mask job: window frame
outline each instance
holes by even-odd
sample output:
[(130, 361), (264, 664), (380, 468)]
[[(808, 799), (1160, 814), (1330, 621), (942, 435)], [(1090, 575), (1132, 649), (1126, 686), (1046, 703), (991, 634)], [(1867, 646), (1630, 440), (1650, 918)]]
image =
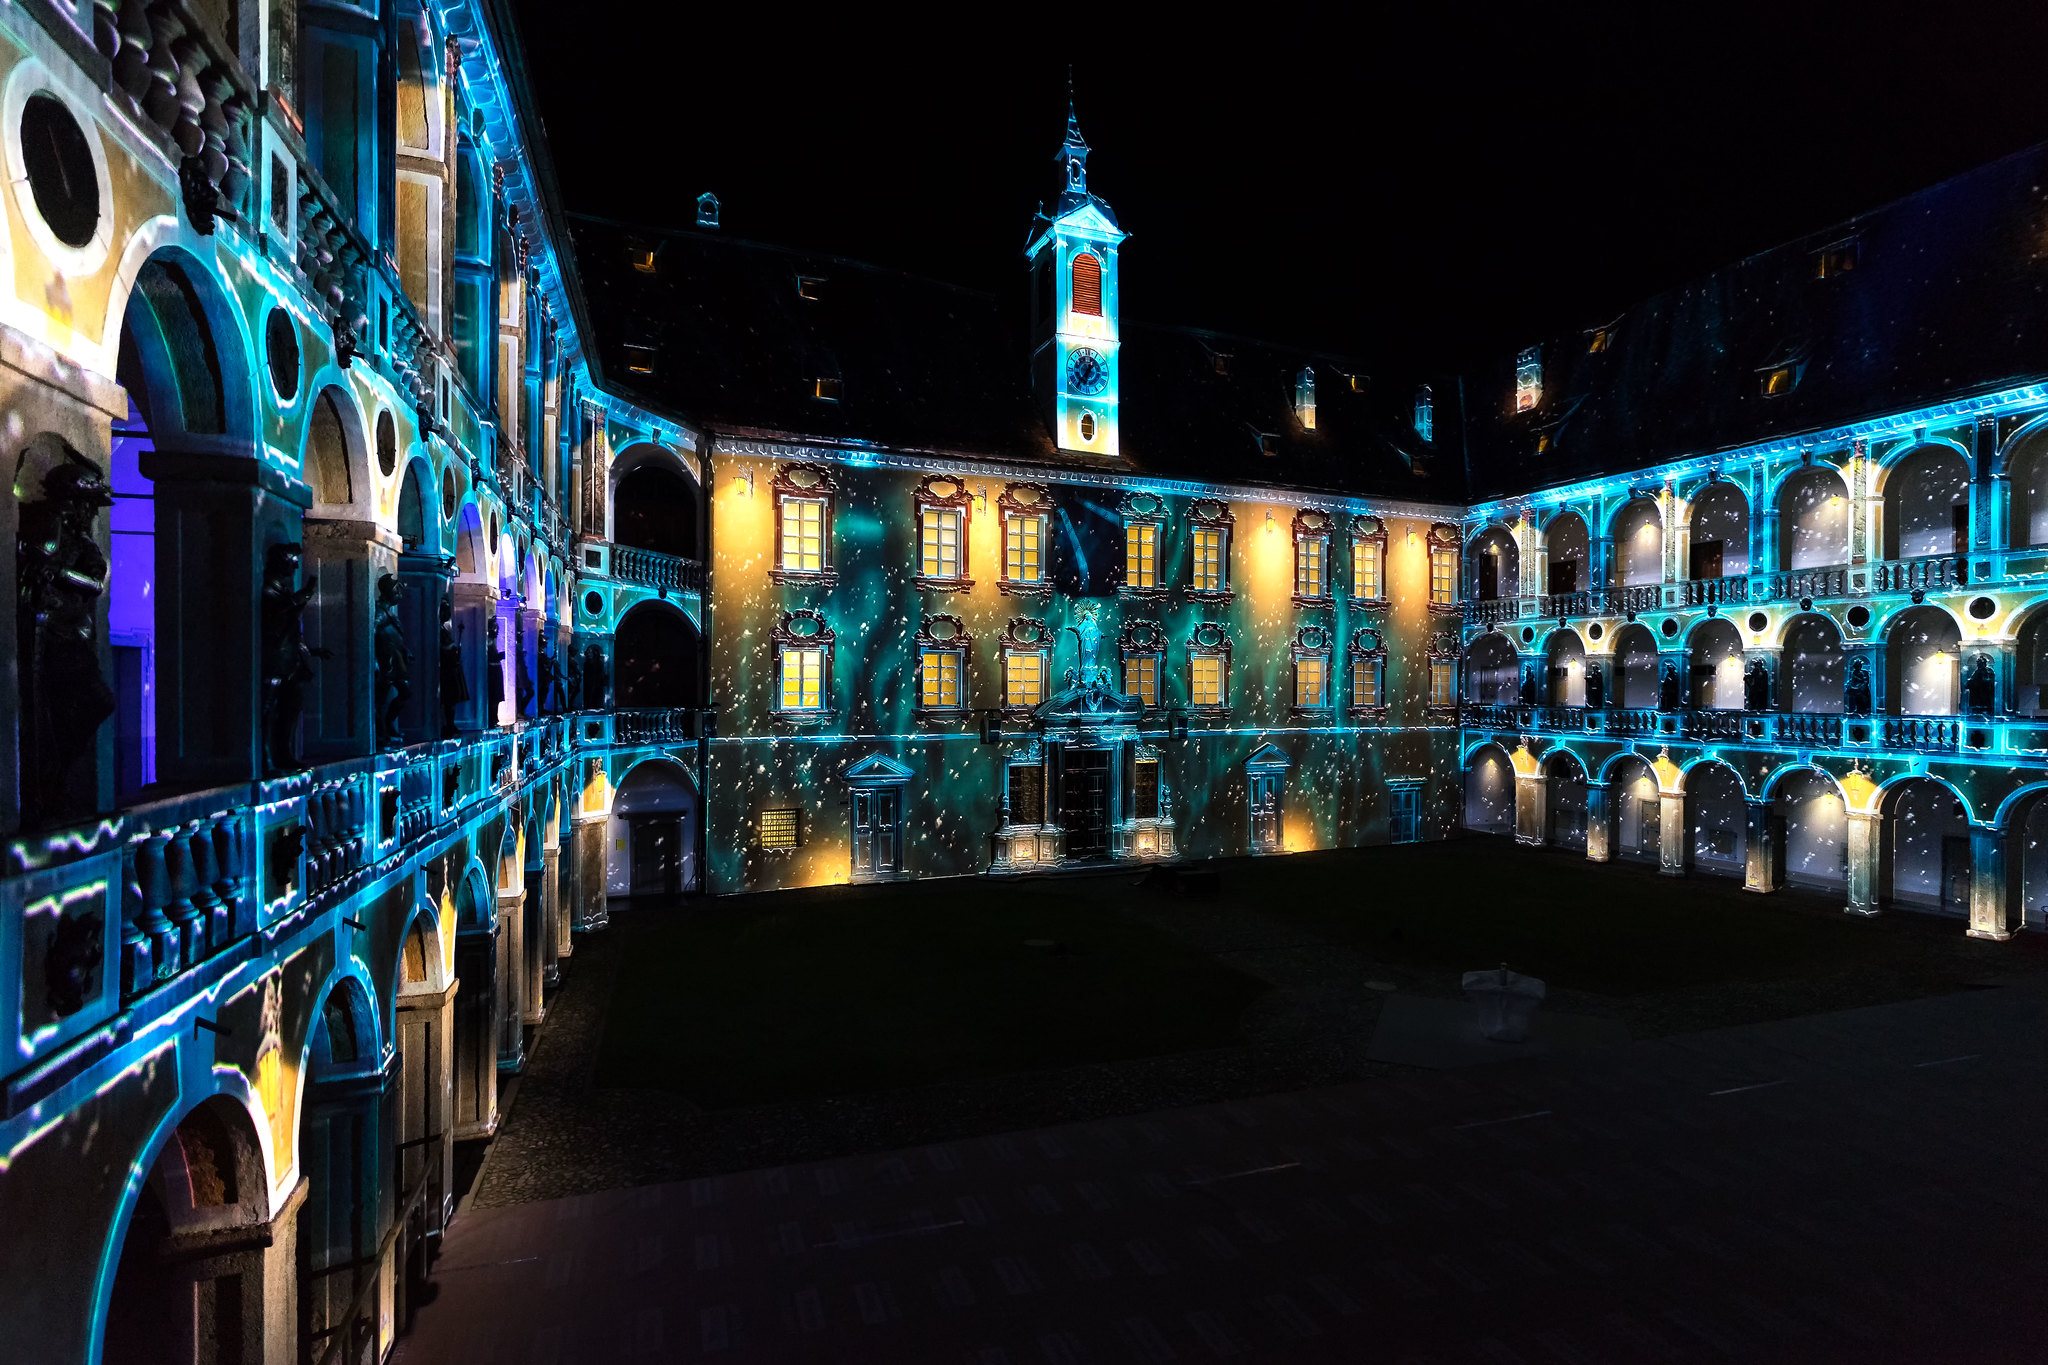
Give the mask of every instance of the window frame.
[[(1388, 652), (1383, 634), (1376, 627), (1366, 626), (1353, 631), (1348, 651), (1347, 712), (1352, 719), (1363, 722), (1383, 719), (1389, 712), (1386, 670)], [(1373, 672), (1376, 683), (1376, 699), (1370, 702), (1359, 701), (1356, 681), (1361, 665)]]
[[(1163, 628), (1157, 620), (1133, 619), (1126, 622), (1118, 638), (1117, 646), (1122, 667), (1118, 685), (1122, 695), (1138, 698), (1148, 710), (1156, 710), (1164, 706), (1166, 636)], [(1137, 661), (1148, 661), (1152, 666), (1153, 700), (1143, 703), (1142, 694), (1128, 690), (1130, 667)]]
[[(1011, 719), (1028, 720), (1050, 697), (1050, 669), (1056, 635), (1042, 619), (1011, 618), (998, 642), (999, 665), (1001, 672), (1002, 694), (1000, 709)], [(1012, 658), (1028, 655), (1036, 655), (1040, 661), (1039, 696), (1038, 702), (1026, 704), (1014, 703), (1011, 698), (1010, 675)]]
[[(1463, 610), (1460, 598), (1461, 540), (1458, 528), (1444, 523), (1435, 523), (1429, 530), (1426, 549), (1430, 575), (1427, 605), (1428, 612), (1438, 614), (1454, 614)], [(1448, 569), (1443, 581), (1448, 585), (1447, 595), (1441, 599), (1437, 596), (1439, 555), (1447, 556)]]
[[(1050, 522), (1049, 511), (1053, 504), (1052, 492), (1042, 484), (1010, 483), (996, 501), (1002, 529), (1002, 552), (998, 590), (1005, 595), (1048, 595), (1051, 590), (1048, 555)], [(1020, 579), (1011, 576), (1012, 529), (1026, 521), (1036, 523), (1038, 578)], [(922, 546), (920, 525), (920, 567)]]
[[(921, 481), (913, 496), (912, 545), (915, 585), (926, 590), (945, 592), (969, 591), (975, 586), (971, 573), (971, 534), (972, 497), (962, 480), (945, 475), (931, 475)], [(924, 538), (926, 513), (948, 513), (958, 516), (956, 574), (935, 576), (925, 573)]]
[[(771, 712), (778, 722), (794, 725), (820, 725), (833, 719), (832, 686), (836, 636), (816, 609), (804, 608), (786, 612), (771, 632), (775, 663), (775, 701)], [(818, 707), (788, 707), (784, 705), (786, 657), (793, 652), (814, 650), (820, 653)]]
[[(1434, 720), (1455, 716), (1461, 703), (1462, 691), (1460, 671), (1462, 658), (1457, 636), (1448, 632), (1439, 632), (1429, 639), (1426, 657), (1430, 671), (1425, 699), (1425, 710)], [(1437, 693), (1438, 669), (1447, 666), (1449, 670), (1448, 700), (1440, 700)]]
[[(792, 852), (803, 847), (804, 821), (802, 807), (794, 804), (762, 808), (758, 813), (755, 824), (756, 831), (755, 846), (763, 852)], [(769, 820), (771, 816), (788, 816), (789, 837), (787, 842), (769, 842)]]
[[(1349, 526), (1351, 551), (1350, 574), (1348, 589), (1349, 600), (1356, 603), (1384, 603), (1387, 599), (1386, 553), (1388, 537), (1384, 522), (1376, 517), (1358, 514), (1352, 518)], [(1361, 552), (1370, 557), (1373, 569), (1373, 593), (1359, 592), (1359, 571)]]
[[(770, 485), (771, 495), (775, 498), (774, 563), (769, 576), (776, 584), (810, 584), (830, 586), (836, 583), (838, 575), (833, 561), (832, 546), (838, 487), (831, 471), (822, 465), (806, 463), (780, 465)], [(821, 502), (819, 540), (820, 569), (787, 568), (783, 559), (785, 540), (785, 510), (791, 501), (800, 502)]]
[[(1197, 623), (1190, 634), (1186, 648), (1189, 658), (1187, 709), (1193, 714), (1219, 716), (1228, 712), (1231, 702), (1231, 671), (1232, 643), (1227, 629), (1218, 623), (1205, 621)], [(1215, 659), (1219, 661), (1218, 696), (1215, 702), (1196, 701), (1195, 661), (1199, 659)]]
[[(1290, 693), (1290, 712), (1295, 718), (1330, 719), (1334, 714), (1333, 680), (1331, 676), (1334, 650), (1330, 631), (1324, 626), (1310, 625), (1299, 629), (1291, 646), (1292, 670)], [(1320, 674), (1319, 699), (1306, 702), (1302, 698), (1303, 665), (1312, 662)]]
[[(1203, 499), (1189, 505), (1189, 573), (1187, 594), (1192, 600), (1222, 604), (1233, 602), (1235, 594), (1231, 586), (1231, 554), (1235, 519), (1227, 502)], [(1198, 557), (1199, 533), (1205, 531), (1218, 532), (1217, 575), (1219, 587), (1204, 587), (1199, 584), (1197, 574), (1200, 564)]]
[[(919, 717), (955, 717), (972, 711), (971, 681), (968, 669), (972, 638), (961, 618), (950, 614), (927, 614), (914, 638), (914, 710)], [(954, 701), (927, 701), (927, 667), (930, 659), (951, 656), (954, 673)]]
[(1304, 431), (1315, 431), (1317, 424), (1316, 401), (1316, 382), (1313, 366), (1305, 366), (1294, 379), (1293, 406), (1297, 421)]
[[(1293, 602), (1298, 607), (1326, 607), (1333, 601), (1330, 565), (1332, 518), (1328, 512), (1313, 507), (1296, 510), (1291, 527), (1294, 557)], [(1317, 591), (1304, 591), (1304, 552), (1313, 552), (1317, 566)]]

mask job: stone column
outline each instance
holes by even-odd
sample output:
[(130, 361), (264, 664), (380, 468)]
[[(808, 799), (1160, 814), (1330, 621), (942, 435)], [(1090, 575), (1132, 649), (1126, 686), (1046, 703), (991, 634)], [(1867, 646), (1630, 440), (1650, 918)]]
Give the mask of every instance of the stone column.
[(517, 880), (510, 889), (500, 885), (498, 892), (497, 977), (502, 1005), (499, 1021), (498, 1070), (513, 1074), (524, 1069), (524, 1027), (527, 1011), (524, 971), (524, 887)]
[(577, 928), (585, 930), (608, 928), (608, 819), (600, 812), (591, 818), (579, 820), (575, 827), (577, 884)]
[(1847, 913), (1873, 917), (1879, 912), (1878, 877), (1880, 849), (1880, 817), (1877, 813), (1851, 810), (1846, 813), (1847, 864), (1846, 881), (1848, 896)]
[(1599, 862), (1610, 861), (1610, 839), (1613, 817), (1613, 795), (1611, 783), (1589, 780), (1587, 787), (1588, 808), (1586, 834), (1586, 852), (1589, 860)]
[(1770, 494), (1771, 485), (1768, 470), (1759, 470), (1756, 486), (1757, 493), (1751, 507), (1750, 571), (1752, 575), (1775, 572), (1779, 566), (1779, 542), (1780, 516), (1776, 501)]
[(407, 649), (412, 653), (409, 668), (410, 696), (398, 715), (401, 736), (406, 745), (440, 739), (441, 723), (438, 686), (439, 668), (439, 611), (455, 572), (454, 560), (446, 556), (407, 554), (399, 558), (400, 612)]
[(544, 888), (546, 911), (546, 921), (550, 928), (552, 948), (547, 973), (547, 984), (558, 984), (560, 975), (559, 962), (573, 953), (573, 946), (563, 892), (563, 875), (562, 866), (565, 850), (559, 846), (544, 850), (545, 867)]
[(367, 755), (374, 750), (375, 661), (372, 628), (377, 577), (397, 568), (399, 543), (395, 535), (371, 522), (308, 518), (304, 523), (303, 580), (318, 590), (302, 618), (307, 646), (327, 650), (332, 657), (314, 662), (315, 679), (307, 686), (304, 751), (309, 761), (322, 762)]
[(522, 909), (524, 953), (520, 960), (524, 983), (522, 1023), (536, 1026), (543, 1021), (545, 1010), (545, 987), (552, 960), (553, 937), (546, 920), (545, 867), (529, 867), (523, 872), (524, 890)]
[(1971, 857), (1970, 925), (1968, 936), (2002, 941), (2013, 936), (2020, 926), (2019, 897), (2010, 893), (2008, 885), (2008, 838), (1997, 828), (1971, 823), (1970, 828)]
[(1782, 833), (1772, 817), (1772, 804), (1769, 799), (1745, 799), (1746, 818), (1744, 890), (1753, 892), (1769, 893), (1779, 889), (1782, 857)]
[(487, 582), (459, 581), (449, 586), (454, 599), (454, 617), (461, 645), (465, 681), (468, 685), (469, 699), (456, 708), (457, 729), (467, 734), (494, 727), (496, 720), (489, 707), (489, 684), (487, 676), (488, 624), (496, 611), (496, 592)]
[(232, 439), (188, 435), (164, 439), (140, 457), (141, 473), (155, 482), (155, 515), (158, 780), (168, 786), (212, 786), (252, 780), (261, 768), (260, 591), (268, 545), (299, 541), (301, 512), (310, 502), (310, 489), (286, 479)]
[(1665, 791), (1660, 794), (1659, 822), (1660, 844), (1660, 874), (1671, 876), (1684, 876), (1689, 874), (1689, 830), (1685, 817), (1685, 800), (1683, 794)]
[(514, 671), (515, 691), (517, 679), (522, 676), (529, 680), (532, 689), (525, 705), (516, 707), (516, 718), (527, 718), (539, 715), (539, 678), (538, 655), (542, 634), (548, 627), (543, 611), (528, 607), (520, 607), (516, 614), (518, 649)]
[(1547, 828), (1547, 778), (1540, 774), (1518, 774), (1516, 778), (1515, 835), (1517, 843), (1539, 846), (1545, 844)]
[(1614, 579), (1612, 536), (1607, 534), (1593, 534), (1589, 536), (1588, 557), (1588, 587), (1597, 593), (1620, 586)]

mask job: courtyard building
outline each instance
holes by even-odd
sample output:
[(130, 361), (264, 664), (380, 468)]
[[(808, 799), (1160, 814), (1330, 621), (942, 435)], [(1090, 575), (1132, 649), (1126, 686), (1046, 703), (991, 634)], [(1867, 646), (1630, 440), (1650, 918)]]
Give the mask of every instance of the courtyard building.
[(709, 193), (691, 225), (627, 226), (561, 212), (503, 0), (329, 4), (98, 0), (0, 11), (0, 158), (7, 162), (0, 379), (14, 477), (0, 525), (14, 543), (13, 629), (0, 634), (0, 1314), (11, 1359), (212, 1364), (384, 1360), (425, 1295), (456, 1202), (458, 1144), (490, 1139), (578, 937), (605, 926), (612, 897), (716, 896), (895, 878), (1002, 876), (1443, 839), (1470, 828), (1696, 876), (1827, 889), (1852, 914), (1925, 910), (1998, 940), (2048, 918), (2048, 340), (2037, 242), (2047, 147), (2031, 150), (1464, 375), (1374, 369), (1355, 358), (1123, 315), (1126, 238), (1070, 109), (1046, 207), (1025, 228), (1014, 300), (729, 234)]

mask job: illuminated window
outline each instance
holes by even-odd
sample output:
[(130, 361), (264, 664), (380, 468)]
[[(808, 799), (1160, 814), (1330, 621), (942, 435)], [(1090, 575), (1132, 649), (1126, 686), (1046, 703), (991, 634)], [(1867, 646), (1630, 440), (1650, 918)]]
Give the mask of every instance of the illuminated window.
[(824, 567), (823, 542), (824, 503), (820, 499), (784, 498), (782, 502), (782, 525), (780, 566), (784, 571), (809, 573), (820, 572)]
[(1327, 659), (1311, 656), (1298, 659), (1295, 665), (1295, 706), (1299, 708), (1321, 708), (1327, 704)]
[(1444, 660), (1433, 660), (1430, 667), (1430, 705), (1442, 707), (1453, 706), (1457, 704), (1457, 666), (1455, 662)]
[(822, 709), (822, 687), (824, 652), (821, 648), (784, 648), (781, 658), (781, 709), (787, 711), (807, 711)]
[(1037, 584), (1042, 582), (1042, 549), (1044, 518), (1036, 515), (1005, 517), (1005, 574), (1008, 582), (1018, 584)]
[(1382, 596), (1381, 569), (1384, 551), (1384, 537), (1359, 537), (1355, 534), (1352, 544), (1352, 563), (1351, 596), (1357, 600), (1376, 600)]
[(1455, 548), (1436, 544), (1430, 548), (1430, 603), (1434, 606), (1453, 606), (1457, 599), (1457, 552)]
[(1376, 707), (1382, 705), (1381, 688), (1382, 660), (1362, 656), (1352, 659), (1352, 706), (1362, 708)]
[(1304, 430), (1313, 430), (1316, 426), (1316, 395), (1314, 371), (1312, 367), (1303, 367), (1296, 379), (1294, 404), (1297, 417)]
[(1788, 365), (1773, 368), (1762, 373), (1762, 392), (1764, 396), (1771, 397), (1782, 396), (1791, 392), (1796, 385), (1797, 379), (1797, 371), (1795, 366)]
[(817, 301), (822, 299), (823, 278), (803, 275), (799, 275), (797, 279), (799, 296), (807, 300)]
[(1155, 654), (1139, 654), (1125, 657), (1123, 693), (1137, 698), (1147, 707), (1156, 707), (1158, 703), (1159, 656)]
[(1195, 656), (1191, 661), (1191, 704), (1197, 706), (1221, 706), (1224, 702), (1224, 659), (1218, 656)]
[(759, 822), (760, 846), (764, 849), (793, 849), (799, 847), (799, 812), (797, 808), (780, 808), (762, 811)]
[(1190, 554), (1189, 591), (1219, 601), (1230, 601), (1230, 539), (1233, 520), (1228, 503), (1199, 499), (1188, 506)]
[(1433, 396), (1430, 387), (1425, 385), (1418, 389), (1415, 400), (1413, 418), (1413, 426), (1421, 440), (1427, 443), (1433, 442)]
[(1330, 516), (1321, 510), (1306, 509), (1296, 513), (1292, 525), (1295, 553), (1294, 598), (1301, 603), (1325, 600), (1329, 596), (1328, 563), (1330, 532)]
[(813, 397), (821, 401), (838, 402), (844, 394), (842, 380), (836, 377), (818, 377), (814, 380)]
[(960, 535), (961, 513), (957, 508), (928, 508), (921, 512), (921, 576), (930, 579), (951, 579), (961, 577)]
[(1353, 632), (1350, 649), (1351, 712), (1359, 719), (1377, 719), (1386, 705), (1385, 684), (1385, 670), (1386, 651), (1384, 638), (1376, 628), (1367, 625)]
[(1224, 554), (1225, 532), (1222, 528), (1198, 527), (1193, 534), (1193, 577), (1191, 585), (1197, 591), (1220, 592), (1224, 586)]
[(1100, 260), (1091, 253), (1083, 252), (1075, 257), (1072, 268), (1072, 309), (1074, 313), (1095, 316), (1102, 316), (1102, 276)]
[(1149, 592), (1157, 588), (1156, 559), (1159, 526), (1148, 522), (1134, 522), (1126, 525), (1126, 569), (1124, 583), (1125, 588)]
[(1588, 348), (1589, 353), (1601, 353), (1607, 351), (1613, 343), (1613, 327), (1596, 328), (1590, 333)]
[(1518, 413), (1534, 409), (1540, 403), (1542, 387), (1542, 368), (1540, 348), (1531, 346), (1519, 353), (1516, 369), (1515, 407)]
[(1017, 708), (1036, 707), (1042, 702), (1045, 665), (1045, 654), (1038, 652), (1006, 652), (1004, 656), (1005, 670), (1006, 705)]
[(1831, 245), (1816, 253), (1817, 278), (1833, 278), (1856, 270), (1859, 261), (1859, 241), (1854, 238)]
[(926, 709), (951, 709), (960, 706), (960, 678), (961, 654), (958, 650), (928, 649), (920, 652), (921, 706)]

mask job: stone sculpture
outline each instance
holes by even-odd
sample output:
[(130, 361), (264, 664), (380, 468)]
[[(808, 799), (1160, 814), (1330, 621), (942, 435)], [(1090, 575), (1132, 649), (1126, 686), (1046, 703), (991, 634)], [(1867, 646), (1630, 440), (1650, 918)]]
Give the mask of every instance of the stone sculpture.
[(314, 585), (299, 586), (302, 550), (296, 542), (273, 545), (267, 550), (260, 606), (263, 674), (261, 697), (265, 776), (301, 770), (299, 724), (304, 708), (304, 685), (315, 677), (312, 660), (332, 657), (330, 651), (309, 649), (302, 640), (302, 615), (316, 592)]
[(1975, 657), (1973, 668), (1966, 682), (1966, 710), (1974, 715), (1988, 715), (1994, 708), (1996, 689), (1996, 677), (1988, 655), (1980, 654)]
[(1872, 708), (1872, 686), (1868, 666), (1864, 659), (1857, 657), (1851, 659), (1847, 669), (1844, 690), (1844, 711), (1850, 715), (1863, 716), (1870, 715)]
[(453, 738), (457, 733), (455, 715), (458, 707), (470, 697), (463, 666), (461, 638), (454, 621), (452, 600), (444, 597), (440, 605), (438, 698), (442, 715), (442, 733), (444, 738)]
[(42, 500), (21, 506), (17, 547), (18, 597), (17, 621), (24, 724), (20, 728), (24, 817), (31, 823), (46, 824), (89, 813), (97, 806), (93, 796), (72, 794), (72, 772), (117, 704), (99, 666), (98, 603), (107, 586), (109, 564), (93, 533), (98, 514), (113, 502), (105, 475), (67, 444), (63, 462), (44, 473)]
[(1679, 671), (1675, 664), (1665, 664), (1661, 676), (1659, 706), (1661, 710), (1675, 711), (1683, 708), (1683, 694), (1682, 683)]
[(411, 655), (405, 644), (404, 629), (398, 608), (399, 582), (393, 574), (386, 573), (379, 576), (373, 630), (376, 670), (378, 743), (380, 748), (397, 747), (401, 741), (398, 722), (399, 714), (411, 695), (410, 678)]

